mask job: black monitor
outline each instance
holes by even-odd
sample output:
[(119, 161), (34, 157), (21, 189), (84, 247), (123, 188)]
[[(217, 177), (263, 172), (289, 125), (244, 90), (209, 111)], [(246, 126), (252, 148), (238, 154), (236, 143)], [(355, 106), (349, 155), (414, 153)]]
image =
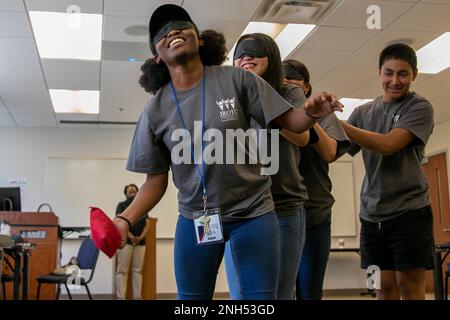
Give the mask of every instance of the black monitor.
[(18, 187), (2, 187), (4, 188), (0, 188), (0, 211), (21, 211), (21, 205), (20, 188)]

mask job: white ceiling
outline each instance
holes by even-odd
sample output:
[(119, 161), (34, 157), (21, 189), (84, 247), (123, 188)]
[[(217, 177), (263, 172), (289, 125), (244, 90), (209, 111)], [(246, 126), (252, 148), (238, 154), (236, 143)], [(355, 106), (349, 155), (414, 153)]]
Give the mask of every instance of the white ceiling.
[[(61, 124), (60, 120), (75, 120), (136, 122), (148, 96), (139, 85), (140, 67), (145, 59), (151, 56), (147, 41), (147, 35), (132, 36), (124, 32), (125, 28), (137, 25), (146, 28), (151, 12), (163, 3), (183, 4), (201, 30), (211, 28), (223, 32), (227, 40), (227, 45), (230, 49), (264, 0), (186, 0), (172, 1), (136, 0), (0, 0), (0, 127), (92, 127), (93, 125)], [(318, 26), (308, 38), (299, 45), (291, 57), (303, 61), (311, 71), (313, 89), (333, 91), (339, 96), (359, 98), (371, 98), (381, 94), (381, 89), (377, 75), (378, 54), (387, 43), (401, 39), (411, 39), (412, 47), (419, 49), (444, 32), (450, 31), (450, 0), (335, 0), (337, 4), (317, 22)], [(47, 11), (66, 12), (69, 5), (78, 5), (84, 13), (104, 14), (102, 60), (98, 62), (92, 61), (40, 59), (37, 50), (27, 11)], [(47, 89), (100, 90), (100, 115), (55, 114)], [(420, 75), (412, 89), (427, 97), (434, 105), (436, 123), (450, 120), (450, 69), (435, 75)], [(380, 5), (382, 26), (381, 30), (369, 30), (366, 25), (368, 5)], [(100, 128), (132, 128), (125, 125), (95, 125)], [(139, 61), (127, 62), (128, 56), (135, 56)]]

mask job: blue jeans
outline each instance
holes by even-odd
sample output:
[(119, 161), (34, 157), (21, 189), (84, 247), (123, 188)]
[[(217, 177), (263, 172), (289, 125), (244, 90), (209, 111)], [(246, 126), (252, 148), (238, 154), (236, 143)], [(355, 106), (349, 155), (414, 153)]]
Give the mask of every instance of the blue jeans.
[(296, 288), (296, 292), (297, 300), (320, 300), (322, 297), (322, 288), (331, 245), (331, 222), (329, 218), (327, 220), (306, 230), (306, 239), (297, 277)]
[[(277, 299), (284, 300), (292, 300), (294, 296), (295, 283), (303, 247), (305, 240), (305, 213), (303, 208), (298, 208), (295, 213), (284, 217), (278, 217), (279, 228), (280, 232), (280, 271), (278, 281)], [(231, 299), (237, 300), (242, 298), (241, 292), (237, 278), (235, 264), (229, 245), (227, 244), (225, 248), (225, 265), (228, 283)]]
[[(224, 239), (229, 246), (236, 265), (236, 269), (242, 294), (241, 298), (249, 300), (276, 300), (279, 268), (279, 246), (280, 238), (276, 213), (272, 212), (256, 218), (223, 223)], [(178, 292), (178, 299), (182, 300), (197, 299), (205, 300), (212, 299), (214, 292), (218, 270), (223, 257), (225, 243), (202, 245), (197, 245), (193, 221), (179, 215), (175, 235), (175, 246), (174, 250), (175, 262), (175, 273)]]

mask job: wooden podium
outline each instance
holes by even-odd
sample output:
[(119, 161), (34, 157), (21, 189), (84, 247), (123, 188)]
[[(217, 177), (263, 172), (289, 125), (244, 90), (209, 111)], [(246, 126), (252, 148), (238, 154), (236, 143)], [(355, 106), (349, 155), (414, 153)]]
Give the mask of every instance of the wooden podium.
[[(143, 269), (142, 292), (142, 298), (145, 300), (156, 300), (156, 227), (157, 219), (148, 217), (149, 225), (146, 237), (146, 248), (144, 264)], [(127, 286), (127, 291), (126, 296), (127, 300), (132, 300), (132, 273), (130, 268)]]
[[(36, 299), (36, 294), (37, 285), (36, 276), (45, 275), (55, 270), (59, 264), (59, 260), (60, 244), (58, 231), (59, 225), (58, 217), (52, 212), (8, 212), (0, 211), (0, 219), (8, 222), (11, 226), (11, 235), (21, 235), (30, 242), (37, 246), (31, 253), (29, 260), (29, 299)], [(56, 285), (44, 285), (41, 290), (41, 299), (55, 299), (56, 295)], [(8, 299), (12, 299), (12, 283), (6, 283), (7, 295)]]

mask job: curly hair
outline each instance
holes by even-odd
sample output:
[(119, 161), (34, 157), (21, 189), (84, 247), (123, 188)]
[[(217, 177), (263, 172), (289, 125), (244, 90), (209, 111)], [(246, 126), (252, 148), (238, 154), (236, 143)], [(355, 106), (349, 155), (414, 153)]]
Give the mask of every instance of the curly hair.
[[(203, 45), (199, 47), (199, 55), (204, 66), (221, 65), (226, 60), (227, 56), (226, 40), (223, 34), (214, 30), (205, 30), (200, 34), (200, 38), (204, 41)], [(139, 80), (139, 84), (149, 93), (154, 94), (162, 87), (168, 83), (171, 80), (168, 68), (164, 62), (156, 63), (154, 57), (146, 60), (144, 64), (141, 67), (142, 74)]]

